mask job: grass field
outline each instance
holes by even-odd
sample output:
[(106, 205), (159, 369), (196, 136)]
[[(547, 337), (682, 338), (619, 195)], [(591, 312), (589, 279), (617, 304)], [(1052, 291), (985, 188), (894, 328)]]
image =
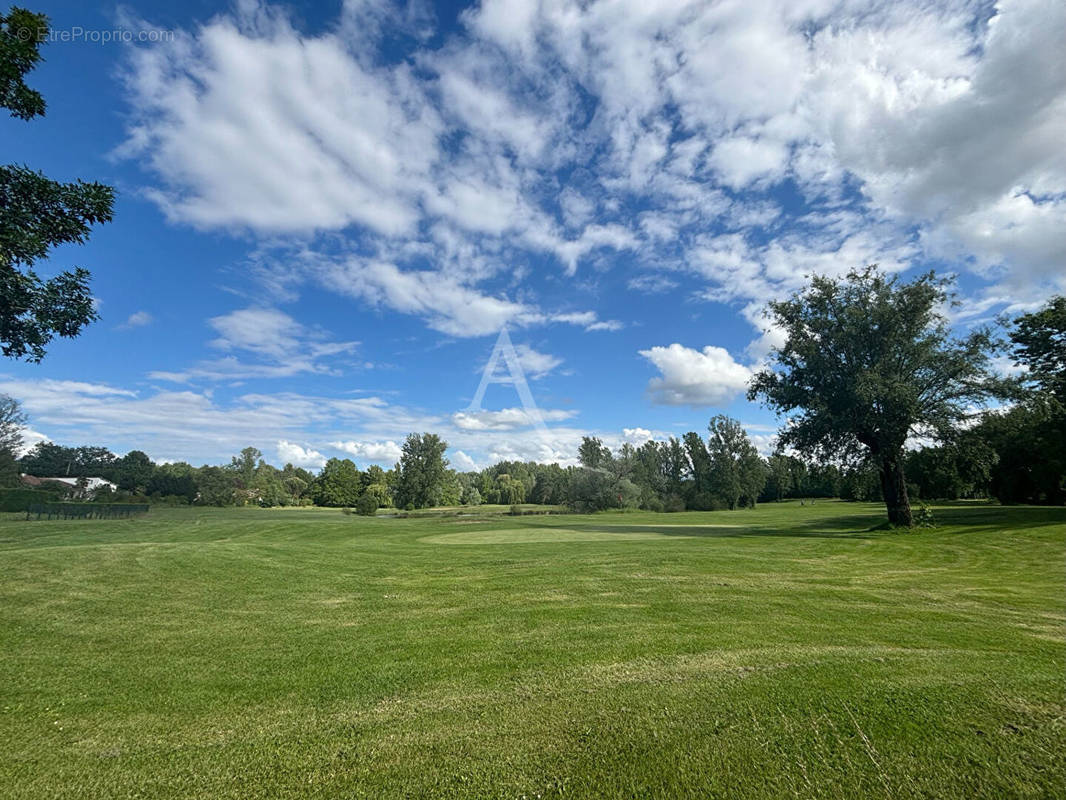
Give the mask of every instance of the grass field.
[(713, 797), (1063, 797), (1066, 787), (1066, 510), (975, 506), (935, 509), (940, 528), (907, 533), (871, 530), (884, 516), (877, 506), (820, 502), (814, 506), (789, 503), (736, 512), (531, 517), (370, 519), (319, 510), (154, 509), (146, 518), (127, 521), (0, 522), (0, 798)]

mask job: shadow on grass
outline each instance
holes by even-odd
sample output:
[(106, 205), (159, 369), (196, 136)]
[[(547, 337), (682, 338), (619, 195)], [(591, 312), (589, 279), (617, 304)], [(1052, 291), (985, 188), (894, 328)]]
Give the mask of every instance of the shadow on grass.
[(746, 526), (741, 522), (721, 523), (721, 527), (715, 527), (716, 523), (704, 525), (675, 525), (664, 521), (662, 525), (646, 524), (582, 524), (578, 527), (582, 530), (619, 534), (654, 533), (665, 536), (717, 538), (783, 537), (802, 538), (867, 539), (875, 534), (868, 529), (877, 520), (869, 514), (857, 514), (825, 519), (799, 520), (793, 523), (774, 525), (761, 524)]
[(667, 514), (661, 524), (636, 523), (632, 524), (599, 522), (574, 526), (584, 530), (616, 534), (653, 533), (665, 536), (716, 538), (780, 537), (865, 540), (890, 536), (906, 536), (931, 532), (942, 532), (959, 535), (968, 535), (1055, 526), (1061, 527), (1066, 535), (1066, 509), (1058, 507), (972, 505), (968, 506), (934, 506), (936, 528), (895, 529), (890, 527), (883, 516), (869, 511), (830, 517), (822, 517), (777, 523), (755, 521), (749, 526), (735, 516), (729, 516), (727, 521), (688, 525), (671, 523)]

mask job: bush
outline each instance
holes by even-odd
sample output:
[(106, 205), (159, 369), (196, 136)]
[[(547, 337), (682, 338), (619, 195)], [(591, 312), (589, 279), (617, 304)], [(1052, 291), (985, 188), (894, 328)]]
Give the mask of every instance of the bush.
[(23, 488), (11, 488), (9, 489), (0, 489), (0, 512), (26, 512), (31, 504), (43, 504), (59, 502), (60, 493), (46, 490)]
[(511, 516), (519, 516), (523, 514), (522, 510), (520, 506), (516, 504), (512, 504), (510, 508), (510, 512), (509, 512)]
[(935, 519), (931, 508), (923, 502), (919, 502), (918, 507), (913, 516), (913, 527), (924, 528), (936, 528)]
[(379, 502), (377, 497), (372, 493), (368, 491), (362, 494), (357, 501), (356, 510), (359, 515), (366, 516), (375, 516), (379, 506)]
[(351, 508), (347, 506), (343, 506), (341, 510), (343, 514), (347, 515), (351, 515), (353, 513)]
[(684, 499), (679, 494), (671, 494), (665, 498), (663, 505), (663, 510), (666, 512), (673, 513), (685, 511), (686, 507)]

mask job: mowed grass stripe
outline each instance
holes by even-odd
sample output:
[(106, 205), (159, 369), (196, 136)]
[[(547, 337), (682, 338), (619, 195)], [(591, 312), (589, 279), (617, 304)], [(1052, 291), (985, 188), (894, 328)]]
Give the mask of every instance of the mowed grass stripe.
[(902, 535), (876, 530), (882, 511), (875, 506), (823, 502), (773, 505), (737, 512), (529, 517), (367, 519), (324, 511), (157, 509), (140, 521), (0, 522), (0, 669), (0, 797), (574, 797), (895, 796), (962, 797), (1056, 796), (1066, 777), (1062, 746), (1066, 652), (1066, 514), (1060, 509), (959, 506), (936, 509), (942, 527)]

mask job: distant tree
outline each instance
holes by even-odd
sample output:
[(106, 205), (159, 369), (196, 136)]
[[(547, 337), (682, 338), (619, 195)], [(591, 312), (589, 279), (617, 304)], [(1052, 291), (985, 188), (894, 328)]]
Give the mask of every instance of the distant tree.
[(412, 432), (405, 440), (400, 461), (397, 466), (397, 479), (394, 492), (396, 506), (400, 508), (422, 508), (440, 505), (444, 494), (447, 467), (448, 463), (444, 456), (448, 444), (432, 433), (417, 434)]
[(18, 401), (6, 394), (0, 394), (0, 452), (7, 452), (13, 459), (19, 455), (23, 445), (23, 432), (28, 420)]
[(582, 438), (578, 453), (579, 462), (583, 466), (590, 469), (605, 467), (612, 459), (611, 452), (599, 438), (586, 436)]
[(354, 462), (349, 459), (330, 458), (325, 465), (312, 486), (312, 496), (316, 505), (331, 507), (355, 507), (362, 492), (362, 476)]
[(140, 493), (146, 492), (155, 470), (155, 465), (147, 454), (138, 450), (133, 450), (118, 460), (115, 466), (114, 473), (117, 478), (116, 482), (120, 489), (131, 492)]
[(973, 404), (984, 401), (996, 387), (987, 367), (993, 344), (987, 331), (979, 330), (962, 339), (954, 338), (940, 309), (950, 301), (949, 282), (930, 273), (905, 284), (872, 266), (848, 273), (845, 278), (814, 277), (806, 288), (786, 300), (769, 303), (769, 318), (785, 332), (786, 342), (774, 352), (775, 365), (755, 375), (749, 388), (749, 400), (761, 398), (780, 414), (793, 414), (778, 441), (805, 454), (869, 459), (877, 467), (890, 523), (910, 527), (912, 518), (904, 471), (904, 443), (913, 434), (947, 438), (968, 415)]
[[(114, 188), (98, 183), (58, 183), (22, 165), (0, 166), (0, 350), (8, 357), (40, 362), (46, 354), (46, 346), (56, 336), (72, 338), (97, 317), (89, 287), (89, 272), (78, 267), (43, 281), (31, 267), (59, 245), (85, 243), (93, 225), (112, 220)], [(15, 118), (26, 120), (45, 114), (45, 102), (40, 93), (28, 87), (23, 77), (41, 61), (40, 44), (47, 40), (48, 17), (13, 6), (6, 15), (0, 15), (0, 106), (8, 109)]]
[(712, 492), (728, 509), (736, 509), (743, 499), (745, 504), (754, 505), (766, 482), (766, 471), (758, 453), (740, 422), (723, 415), (717, 415), (711, 419), (708, 428), (710, 434), (707, 447), (711, 471), (710, 486)]
[(204, 466), (197, 470), (196, 479), (198, 490), (198, 502), (204, 505), (221, 506), (230, 506), (236, 504), (236, 477), (233, 471), (215, 466)]
[(765, 490), (771, 500), (780, 501), (791, 495), (793, 488), (791, 464), (788, 456), (776, 452), (767, 459), (767, 482)]
[(712, 483), (712, 466), (706, 443), (698, 433), (689, 431), (683, 435), (684, 446), (688, 461), (688, 473), (691, 477), (688, 494), (687, 503), (688, 507), (695, 510), (711, 510), (716, 505)]
[(481, 505), (482, 499), (479, 491), (477, 487), (472, 485), (465, 490), (462, 500), (464, 505), (477, 506)]
[(21, 467), (24, 472), (31, 475), (42, 477), (62, 477), (69, 476), (77, 460), (77, 452), (75, 448), (69, 448), (50, 442), (37, 442), (21, 459)]
[(1014, 328), (1010, 333), (1015, 363), (1027, 369), (1026, 380), (1040, 389), (1057, 398), (1059, 402), (1066, 403), (1066, 296), (1055, 296), (1042, 308), (1035, 312), (1019, 316), (1015, 321)]
[(182, 502), (191, 503), (195, 501), (198, 492), (195, 471), (189, 464), (182, 462), (176, 462), (158, 465), (147, 482), (146, 491), (149, 496), (156, 496), (176, 499)]
[(257, 468), (262, 457), (261, 451), (254, 447), (249, 446), (242, 449), (239, 455), (232, 457), (230, 467), (236, 475), (241, 488), (251, 488), (254, 482)]

